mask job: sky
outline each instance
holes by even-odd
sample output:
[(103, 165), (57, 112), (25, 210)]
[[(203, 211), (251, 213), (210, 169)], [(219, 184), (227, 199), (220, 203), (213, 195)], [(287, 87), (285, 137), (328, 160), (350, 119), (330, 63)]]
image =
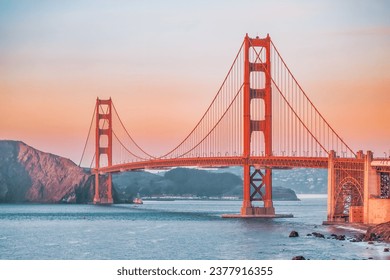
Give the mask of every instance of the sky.
[(38, 149), (63, 156), (79, 162), (97, 97), (112, 98), (123, 121), (137, 142), (148, 151), (157, 155), (176, 146), (196, 124), (207, 108), (222, 82), (246, 34), (263, 37), (268, 33), (302, 87), (325, 118), (353, 150), (373, 150), (375, 156), (390, 155), (390, 2), (376, 0), (358, 1), (198, 1), (119, 1), (82, 0), (78, 1), (0, 1), (0, 139), (20, 140)]

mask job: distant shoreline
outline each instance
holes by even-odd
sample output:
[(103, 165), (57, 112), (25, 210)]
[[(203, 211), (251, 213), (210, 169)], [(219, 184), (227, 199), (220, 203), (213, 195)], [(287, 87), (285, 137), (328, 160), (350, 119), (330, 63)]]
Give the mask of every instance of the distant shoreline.
[[(243, 199), (240, 197), (229, 196), (225, 197), (199, 197), (193, 196), (195, 197), (187, 196), (163, 196), (161, 197), (142, 197), (142, 200), (147, 201), (177, 201), (177, 200), (181, 201), (185, 200), (190, 201), (196, 200), (197, 201), (206, 201), (210, 200), (223, 201), (240, 201)], [(274, 201), (298, 201), (302, 199), (322, 199), (327, 198), (327, 194), (296, 194), (299, 200), (279, 199), (274, 199)], [(0, 204), (58, 204), (66, 204), (70, 205), (75, 204), (93, 204), (92, 202), (80, 203), (68, 203), (63, 201), (57, 202), (33, 202), (28, 201), (24, 202), (0, 202)], [(132, 204), (132, 201), (120, 201), (114, 204)]]
[[(232, 201), (241, 201), (243, 197), (228, 196), (224, 197), (199, 197), (193, 196), (195, 197), (185, 196), (163, 196), (161, 197), (143, 197), (141, 198), (145, 201), (165, 201), (186, 200), (211, 200)], [(318, 199), (316, 198), (321, 199), (327, 198), (327, 194), (296, 194), (299, 200), (304, 199), (311, 199), (309, 198)], [(299, 201), (297, 200), (290, 200), (274, 199), (274, 201)]]

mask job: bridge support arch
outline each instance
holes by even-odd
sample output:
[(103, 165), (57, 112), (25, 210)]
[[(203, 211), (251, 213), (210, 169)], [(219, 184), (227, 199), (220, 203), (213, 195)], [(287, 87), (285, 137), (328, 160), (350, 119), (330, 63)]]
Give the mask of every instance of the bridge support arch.
[(356, 158), (341, 158), (337, 157), (335, 151), (330, 151), (328, 161), (328, 209), (327, 220), (330, 222), (352, 222), (363, 223), (364, 192), (364, 156), (362, 151), (359, 151)]
[(340, 222), (371, 224), (376, 224), (390, 221), (390, 187), (390, 183), (384, 181), (382, 177), (390, 178), (390, 165), (388, 160), (379, 161), (373, 159), (373, 153), (368, 150), (366, 155), (361, 151), (358, 152), (356, 158), (338, 158), (333, 150), (329, 153), (328, 168), (328, 208), (327, 223)]

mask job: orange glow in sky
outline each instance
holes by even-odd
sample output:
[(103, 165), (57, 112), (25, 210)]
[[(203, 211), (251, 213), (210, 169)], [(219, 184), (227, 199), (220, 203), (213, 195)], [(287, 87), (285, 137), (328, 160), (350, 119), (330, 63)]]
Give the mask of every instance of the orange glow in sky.
[(190, 1), (83, 1), (0, 1), (0, 111), (0, 139), (20, 140), (39, 149), (79, 161), (91, 118), (96, 98), (112, 98), (125, 125), (140, 145), (152, 153), (160, 154), (171, 149), (191, 131), (206, 109), (217, 91), (231, 64), (245, 35), (264, 37), (268, 33), (299, 82), (313, 102), (331, 125), (354, 150), (372, 150), (376, 156), (390, 155), (390, 24), (389, 16), (390, 6), (386, 1), (273, 1)]

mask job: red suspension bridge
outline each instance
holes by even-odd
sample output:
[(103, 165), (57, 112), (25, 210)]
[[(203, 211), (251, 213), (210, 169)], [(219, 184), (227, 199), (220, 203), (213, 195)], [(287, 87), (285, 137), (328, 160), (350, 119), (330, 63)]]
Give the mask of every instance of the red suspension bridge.
[[(372, 153), (354, 152), (333, 129), (310, 100), (291, 72), (269, 36), (265, 38), (250, 38), (246, 35), (228, 72), (211, 103), (199, 121), (184, 139), (173, 149), (161, 156), (154, 156), (145, 151), (134, 139), (124, 125), (111, 99), (105, 100), (97, 99), (95, 109), (81, 161), (82, 162), (94, 122), (95, 124), (95, 149), (91, 167), (94, 162), (95, 186), (94, 203), (112, 203), (112, 173), (143, 169), (153, 169), (182, 166), (209, 167), (243, 166), (243, 201), (240, 217), (276, 217), (272, 197), (272, 168), (328, 168), (328, 221), (345, 221), (367, 223), (376, 223), (390, 219), (390, 159), (374, 159)], [(99, 184), (102, 175), (107, 177), (107, 186), (104, 191)]]

